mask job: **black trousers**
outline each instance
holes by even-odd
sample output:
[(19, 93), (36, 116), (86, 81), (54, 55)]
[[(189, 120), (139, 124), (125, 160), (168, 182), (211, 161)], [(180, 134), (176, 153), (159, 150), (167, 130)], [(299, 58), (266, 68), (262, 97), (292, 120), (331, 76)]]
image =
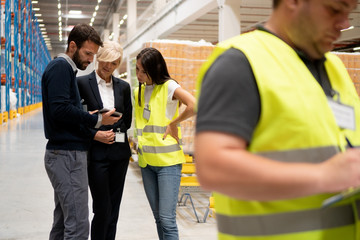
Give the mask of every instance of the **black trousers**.
[(94, 216), (91, 223), (91, 240), (114, 240), (116, 233), (116, 227), (118, 219), (121, 200), (123, 192), (125, 179), (129, 163), (129, 158), (116, 161), (88, 161), (88, 172), (89, 184), (93, 202), (93, 210)]

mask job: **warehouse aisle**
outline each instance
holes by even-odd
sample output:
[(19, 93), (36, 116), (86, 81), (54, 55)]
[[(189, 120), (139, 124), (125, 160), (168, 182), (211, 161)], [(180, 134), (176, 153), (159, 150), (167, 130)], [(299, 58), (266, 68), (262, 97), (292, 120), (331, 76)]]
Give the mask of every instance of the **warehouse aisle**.
[[(4, 124), (0, 125), (0, 240), (39, 240), (48, 239), (48, 234), (52, 221), (53, 199), (53, 192), (44, 168), (43, 159), (46, 141), (44, 135), (41, 109), (37, 109)], [(139, 169), (136, 162), (132, 162), (128, 171), (118, 225), (117, 240), (156, 240), (157, 236), (153, 217), (145, 196)], [(196, 240), (201, 239), (216, 240), (216, 223), (214, 218), (208, 217), (206, 223), (197, 223), (189, 203), (187, 206), (178, 207), (177, 213), (180, 239), (185, 240)], [(194, 203), (200, 217), (204, 214), (208, 201), (208, 193), (192, 193), (194, 199)], [(88, 205), (91, 206), (91, 198)]]

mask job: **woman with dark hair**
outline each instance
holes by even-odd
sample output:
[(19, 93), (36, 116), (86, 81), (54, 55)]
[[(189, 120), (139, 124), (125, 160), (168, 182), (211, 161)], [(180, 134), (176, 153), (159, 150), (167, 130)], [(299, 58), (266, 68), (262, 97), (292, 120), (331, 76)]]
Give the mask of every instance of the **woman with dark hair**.
[[(139, 165), (141, 168), (145, 192), (151, 207), (156, 222), (158, 235), (160, 240), (179, 239), (176, 221), (176, 208), (180, 183), (182, 163), (185, 162), (185, 159), (181, 144), (180, 122), (194, 115), (195, 98), (170, 77), (164, 58), (158, 50), (154, 48), (145, 48), (137, 55), (136, 72), (139, 83), (139, 87), (135, 91), (135, 119), (138, 139)], [(179, 107), (181, 103), (186, 106), (185, 110), (179, 114)]]

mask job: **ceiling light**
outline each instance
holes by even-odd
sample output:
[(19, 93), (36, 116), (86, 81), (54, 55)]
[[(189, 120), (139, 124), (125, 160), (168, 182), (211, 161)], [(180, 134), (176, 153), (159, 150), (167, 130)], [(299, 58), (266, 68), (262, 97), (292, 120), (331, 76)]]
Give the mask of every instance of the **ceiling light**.
[(39, 24), (39, 27), (45, 27), (45, 24)]
[(360, 50), (360, 47), (356, 47), (352, 49), (354, 50), (352, 51), (356, 51)]
[(40, 11), (40, 8), (33, 8), (33, 11)]
[(126, 20), (128, 16), (126, 13), (123, 17), (124, 20)]
[(59, 41), (62, 41), (62, 16), (61, 5), (60, 0), (58, 0), (58, 24), (59, 28), (58, 26), (59, 32)]
[[(90, 21), (90, 26), (92, 26), (94, 21), (95, 21), (95, 18), (97, 14), (97, 12), (99, 8), (99, 4), (97, 4), (95, 8), (95, 12), (94, 10), (93, 15)], [(100, 1), (102, 0), (98, 0), (98, 3), (102, 2)]]
[(82, 14), (82, 11), (80, 10), (71, 10), (70, 9), (69, 14), (79, 15)]
[(43, 15), (40, 13), (36, 13), (35, 16), (37, 17), (41, 17)]
[(33, 4), (38, 4), (38, 1), (33, 0), (32, 3)]
[(36, 21), (40, 22), (43, 22), (43, 19), (39, 19)]

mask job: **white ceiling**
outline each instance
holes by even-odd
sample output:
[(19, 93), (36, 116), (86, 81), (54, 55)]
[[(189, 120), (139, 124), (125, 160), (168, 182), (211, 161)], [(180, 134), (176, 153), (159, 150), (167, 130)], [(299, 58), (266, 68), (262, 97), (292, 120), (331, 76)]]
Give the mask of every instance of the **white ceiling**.
[[(59, 42), (58, 9), (58, 0), (39, 0), (32, 6), (40, 8), (41, 18), (42, 18), (53, 49), (52, 53), (56, 54), (64, 51), (66, 43), (66, 35), (69, 33), (65, 30), (70, 28), (77, 23), (90, 23), (90, 20), (95, 10), (95, 6), (98, 4), (98, 0), (60, 0), (62, 13), (63, 41)], [(190, 40), (197, 41), (201, 39), (214, 43), (218, 43), (218, 7), (200, 16), (196, 19), (166, 36), (166, 38), (171, 39)], [(253, 28), (256, 24), (263, 23), (267, 19), (271, 12), (272, 0), (241, 0), (241, 6), (240, 10), (241, 18), (241, 31), (244, 32)], [(93, 26), (101, 35), (105, 28), (112, 29), (112, 13), (119, 13), (121, 19), (127, 12), (127, 0), (101, 0)], [(339, 43), (339, 47), (347, 45), (358, 45), (360, 42), (360, 7), (350, 15), (351, 24), (356, 28), (345, 34)], [(137, 16), (141, 16), (144, 11), (153, 5), (154, 0), (137, 0)], [(82, 18), (70, 18), (68, 14), (69, 10), (82, 10)], [(126, 35), (126, 20), (120, 29), (120, 35)], [(197, 0), (182, 0), (185, 1), (199, 1)], [(358, 0), (358, 5), (360, 5), (360, 0)]]

